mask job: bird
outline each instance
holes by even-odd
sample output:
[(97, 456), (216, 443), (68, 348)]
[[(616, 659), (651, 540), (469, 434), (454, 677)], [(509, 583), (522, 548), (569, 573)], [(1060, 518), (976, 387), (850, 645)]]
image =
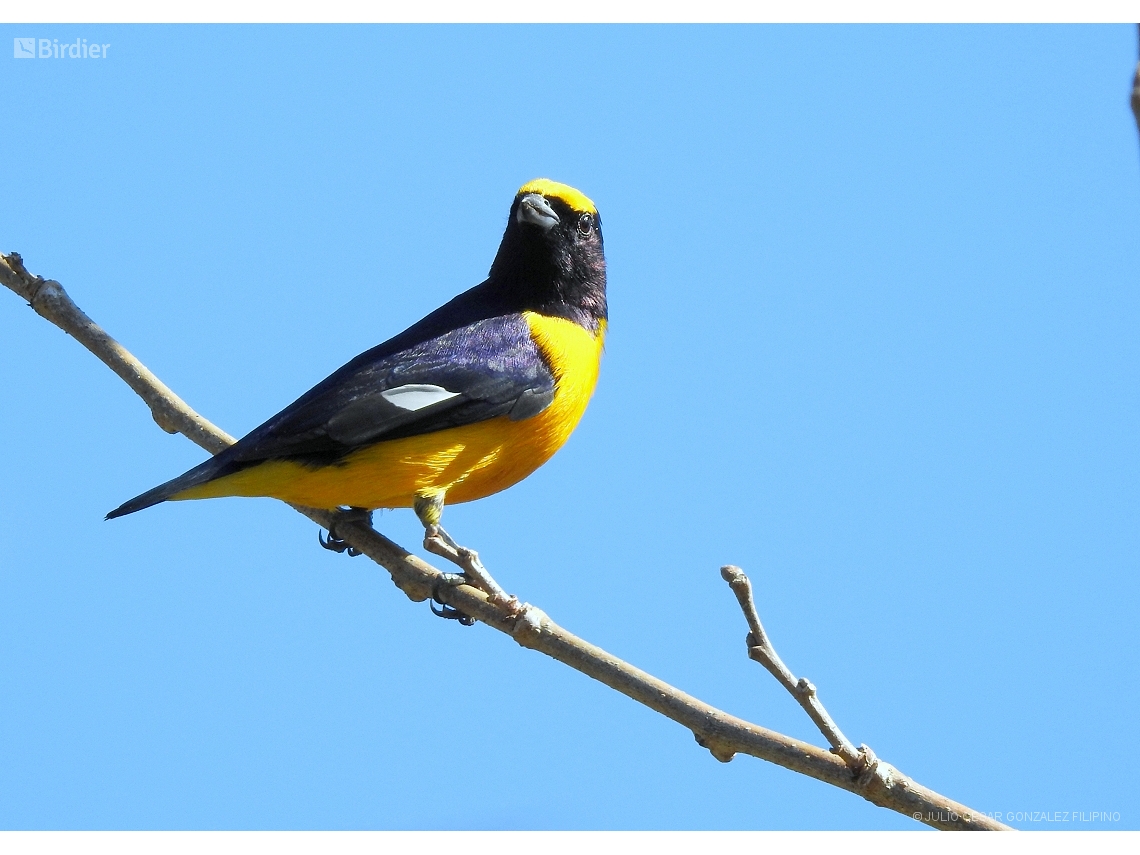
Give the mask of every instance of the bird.
[[(514, 196), (501, 242), (485, 281), (462, 293), (394, 337), (362, 353), (225, 450), (183, 474), (133, 498), (106, 515), (111, 520), (165, 502), (233, 496), (270, 497), (313, 508), (346, 509), (365, 514), (380, 508), (412, 508), (425, 529), (425, 542), (436, 535), (457, 551), (465, 551), (440, 525), (444, 505), (477, 500), (502, 491), (532, 474), (565, 443), (584, 413), (596, 386), (608, 325), (605, 260), (600, 215), (591, 199), (568, 185), (542, 178), (525, 183)], [(331, 531), (325, 545), (342, 552), (346, 545)]]

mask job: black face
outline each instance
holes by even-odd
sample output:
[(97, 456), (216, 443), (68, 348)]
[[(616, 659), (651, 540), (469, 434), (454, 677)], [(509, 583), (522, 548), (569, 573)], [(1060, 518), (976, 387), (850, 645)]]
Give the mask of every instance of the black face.
[[(553, 255), (566, 257), (562, 273), (575, 278), (580, 277), (584, 271), (578, 268), (583, 266), (592, 271), (600, 260), (604, 277), (604, 255), (600, 216), (594, 213), (577, 211), (559, 198), (548, 199), (547, 202), (560, 219), (559, 223), (546, 232), (547, 242)], [(524, 232), (543, 232), (543, 228), (521, 223)]]
[(520, 194), (512, 206), (503, 240), (490, 272), (490, 279), (500, 281), (525, 302), (526, 307), (548, 314), (570, 318), (596, 329), (598, 322), (607, 316), (605, 293), (606, 281), (604, 252), (600, 215), (577, 210), (557, 196), (542, 196), (542, 201), (557, 218), (557, 223), (549, 214), (519, 215), (520, 206), (529, 194)]

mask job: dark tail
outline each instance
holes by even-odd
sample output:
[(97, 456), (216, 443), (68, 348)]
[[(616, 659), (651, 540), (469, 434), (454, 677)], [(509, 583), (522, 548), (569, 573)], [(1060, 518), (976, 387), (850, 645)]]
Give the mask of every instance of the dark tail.
[(106, 515), (105, 519), (112, 519), (136, 512), (160, 503), (183, 491), (207, 482), (226, 473), (230, 468), (228, 459), (218, 459), (228, 457), (224, 453), (210, 459), (195, 467), (178, 477), (154, 488), (126, 502)]

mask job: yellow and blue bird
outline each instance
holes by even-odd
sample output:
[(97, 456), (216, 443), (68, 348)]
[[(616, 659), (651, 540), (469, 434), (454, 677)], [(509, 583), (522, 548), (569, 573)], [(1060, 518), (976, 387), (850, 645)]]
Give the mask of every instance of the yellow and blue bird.
[(504, 490), (531, 474), (563, 445), (581, 418), (595, 387), (607, 326), (606, 274), (600, 218), (593, 202), (574, 188), (544, 178), (523, 185), (514, 199), (502, 241), (487, 278), (389, 340), (361, 354), (250, 433), (208, 461), (110, 511), (109, 520), (164, 502), (230, 496), (270, 497), (315, 508), (347, 507), (365, 510), (412, 507), (428, 532), (438, 531), (456, 547), (439, 525), (444, 503), (470, 502)]

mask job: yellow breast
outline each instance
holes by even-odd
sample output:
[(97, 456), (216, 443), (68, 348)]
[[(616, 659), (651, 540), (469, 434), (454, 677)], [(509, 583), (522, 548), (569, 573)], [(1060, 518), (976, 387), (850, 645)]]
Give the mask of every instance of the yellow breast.
[(349, 506), (367, 508), (411, 507), (417, 495), (442, 495), (447, 503), (465, 502), (491, 495), (517, 483), (543, 464), (564, 444), (584, 412), (596, 385), (605, 333), (603, 321), (596, 334), (571, 321), (524, 312), (532, 336), (555, 379), (555, 395), (550, 405), (538, 415), (515, 422), (506, 416), (423, 435), (382, 442), (360, 449), (336, 464), (315, 468), (290, 461), (270, 461), (178, 494), (176, 500), (235, 495), (273, 497), (313, 507)]

